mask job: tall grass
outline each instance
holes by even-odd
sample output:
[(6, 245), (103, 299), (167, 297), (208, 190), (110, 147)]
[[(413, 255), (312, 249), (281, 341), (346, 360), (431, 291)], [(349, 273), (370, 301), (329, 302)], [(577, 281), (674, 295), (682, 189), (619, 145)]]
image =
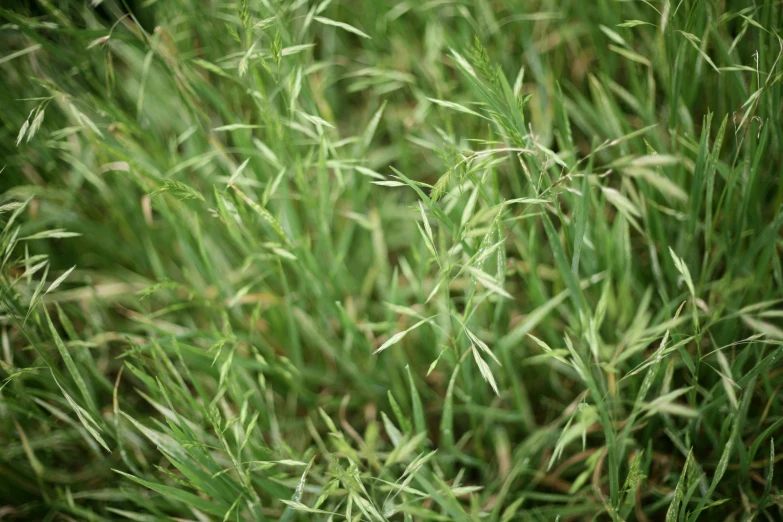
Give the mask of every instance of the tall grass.
[(395, 1), (309, 0), (93, 2), (43, 1), (0, 7), (1, 271), (0, 516), (16, 520), (364, 520), (368, 521), (511, 520), (779, 520), (783, 515), (777, 440), (783, 439), (783, 340), (781, 55), (782, 4), (771, 1)]

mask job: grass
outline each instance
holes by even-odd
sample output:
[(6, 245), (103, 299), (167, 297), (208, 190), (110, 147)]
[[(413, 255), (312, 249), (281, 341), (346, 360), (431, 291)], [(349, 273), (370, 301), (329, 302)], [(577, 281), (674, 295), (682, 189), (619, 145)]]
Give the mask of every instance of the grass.
[(50, 0), (0, 8), (1, 271), (0, 516), (14, 520), (250, 520), (480, 521), (548, 520), (781, 520), (780, 441), (783, 437), (783, 279), (781, 2), (716, 0), (610, 1), (226, 1), (71, 2)]

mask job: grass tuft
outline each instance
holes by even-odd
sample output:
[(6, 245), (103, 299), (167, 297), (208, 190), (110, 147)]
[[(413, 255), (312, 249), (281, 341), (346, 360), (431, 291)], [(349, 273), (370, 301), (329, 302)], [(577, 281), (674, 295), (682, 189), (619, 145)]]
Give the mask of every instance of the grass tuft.
[(94, 2), (26, 2), (0, 7), (0, 302), (0, 517), (12, 520), (224, 520), (474, 521), (551, 520), (670, 521), (783, 519), (779, 441), (783, 439), (783, 235), (783, 113), (783, 7), (780, 2), (511, 0), (507, 1), (102, 1)]

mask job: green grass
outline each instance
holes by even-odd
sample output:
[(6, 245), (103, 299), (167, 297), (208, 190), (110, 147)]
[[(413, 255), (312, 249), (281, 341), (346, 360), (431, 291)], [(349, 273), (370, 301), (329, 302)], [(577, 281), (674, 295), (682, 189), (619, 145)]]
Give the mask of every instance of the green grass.
[(783, 243), (782, 4), (771, 0), (523, 0), (145, 1), (128, 17), (122, 2), (41, 1), (0, 7), (0, 291), (2, 295), (0, 378), (0, 517), (15, 520), (367, 521), (780, 520), (783, 516), (780, 442), (783, 438)]

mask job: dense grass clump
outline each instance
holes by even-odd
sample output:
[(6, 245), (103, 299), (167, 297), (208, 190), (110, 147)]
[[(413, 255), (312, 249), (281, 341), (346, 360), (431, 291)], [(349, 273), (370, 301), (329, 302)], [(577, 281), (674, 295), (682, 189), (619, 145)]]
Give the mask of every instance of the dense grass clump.
[(6, 3), (0, 10), (0, 294), (0, 518), (15, 520), (458, 521), (572, 520), (643, 521), (782, 520), (783, 362), (782, 3), (770, 0), (438, 0), (42, 1)]

